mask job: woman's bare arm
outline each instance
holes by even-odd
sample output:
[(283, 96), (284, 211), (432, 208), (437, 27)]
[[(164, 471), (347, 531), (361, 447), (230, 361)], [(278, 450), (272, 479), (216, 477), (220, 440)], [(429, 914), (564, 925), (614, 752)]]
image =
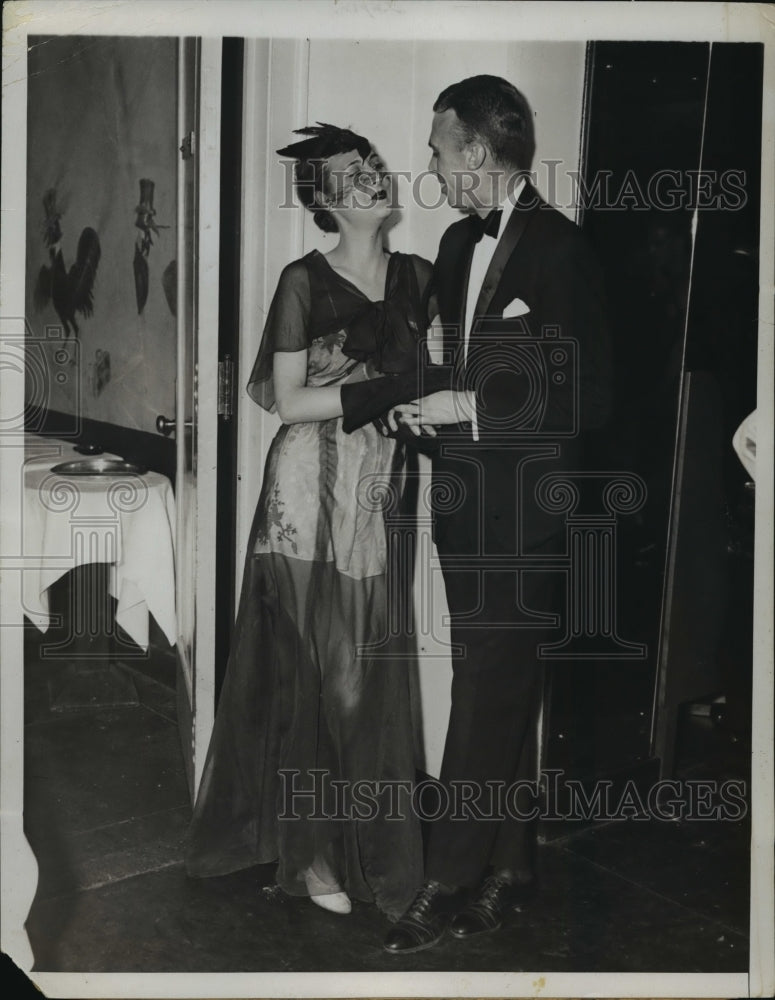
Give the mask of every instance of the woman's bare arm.
[(293, 352), (275, 352), (273, 359), (273, 374), (274, 392), (278, 414), (284, 423), (290, 423), (325, 420), (343, 416), (340, 385), (325, 387), (310, 387), (306, 385), (308, 354), (307, 350)]

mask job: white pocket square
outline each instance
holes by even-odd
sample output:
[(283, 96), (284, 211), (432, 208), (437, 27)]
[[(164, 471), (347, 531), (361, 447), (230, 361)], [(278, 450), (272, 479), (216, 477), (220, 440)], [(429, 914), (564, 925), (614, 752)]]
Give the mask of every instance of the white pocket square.
[(522, 300), (518, 298), (514, 298), (504, 309), (503, 314), (504, 319), (517, 317), (529, 313), (531, 308)]

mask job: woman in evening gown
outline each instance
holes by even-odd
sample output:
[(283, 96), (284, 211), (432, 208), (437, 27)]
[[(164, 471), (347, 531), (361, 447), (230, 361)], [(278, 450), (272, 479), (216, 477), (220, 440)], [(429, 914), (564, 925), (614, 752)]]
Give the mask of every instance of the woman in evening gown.
[(415, 398), (427, 322), (423, 301), (432, 266), (420, 257), (383, 250), (382, 228), (391, 214), (390, 181), (369, 142), (350, 131), (324, 125), (299, 131), (309, 137), (278, 152), (295, 160), (296, 193), (324, 231), (339, 232), (339, 244), (326, 255), (315, 250), (284, 268), (270, 310), (247, 391), (263, 408), (277, 408), (283, 423), (270, 448), (250, 540), (231, 652), (190, 832), (186, 860), (190, 876), (220, 875), (277, 860), (276, 884), (289, 895), (305, 896), (332, 912), (349, 913), (352, 899), (372, 901), (392, 919), (404, 912), (422, 881), (421, 832), (407, 792), (416, 778), (409, 677), (408, 639), (390, 624), (404, 619), (395, 603), (410, 600), (407, 567), (392, 569), (386, 515), (395, 510), (403, 473), (404, 447), (370, 421), (391, 404)]

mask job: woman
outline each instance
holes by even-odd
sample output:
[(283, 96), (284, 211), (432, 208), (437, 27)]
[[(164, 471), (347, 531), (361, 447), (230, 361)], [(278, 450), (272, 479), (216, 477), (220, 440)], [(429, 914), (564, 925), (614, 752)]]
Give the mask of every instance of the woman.
[(408, 602), (406, 581), (387, 580), (388, 548), (384, 509), (401, 478), (402, 446), (368, 422), (393, 403), (416, 398), (418, 366), (426, 324), (423, 301), (431, 266), (418, 257), (384, 251), (383, 228), (391, 213), (389, 179), (368, 141), (348, 130), (322, 125), (299, 132), (310, 137), (278, 152), (295, 159), (296, 192), (323, 231), (340, 233), (338, 245), (325, 255), (315, 250), (284, 268), (268, 315), (262, 343), (250, 380), (249, 393), (264, 408), (276, 407), (283, 424), (271, 446), (250, 541), (232, 650), (190, 833), (187, 867), (191, 875), (215, 875), (278, 859), (277, 884), (289, 894), (305, 895), (332, 912), (350, 913), (350, 897), (374, 902), (392, 918), (401, 915), (423, 879), (419, 826), (406, 794), (415, 774), (405, 636), (390, 637), (388, 587)]

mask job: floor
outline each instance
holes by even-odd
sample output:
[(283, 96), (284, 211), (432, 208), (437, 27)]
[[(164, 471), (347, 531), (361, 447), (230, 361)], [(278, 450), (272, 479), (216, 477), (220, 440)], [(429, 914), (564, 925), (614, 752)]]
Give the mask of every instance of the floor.
[[(302, 899), (267, 899), (261, 888), (272, 883), (271, 865), (208, 880), (188, 880), (181, 862), (181, 845), (191, 812), (175, 718), (174, 662), (158, 643), (149, 660), (127, 660), (119, 672), (136, 692), (136, 703), (105, 707), (68, 701), (64, 662), (40, 655), (39, 635), (30, 629), (26, 652), (25, 825), (41, 873), (27, 926), (37, 971), (378, 971), (382, 970), (742, 972), (748, 968), (748, 821), (609, 821), (566, 832), (540, 844), (538, 861), (542, 891), (532, 908), (495, 934), (467, 944), (445, 940), (432, 950), (396, 959), (381, 951), (381, 940), (389, 925), (372, 906), (356, 903), (352, 918), (330, 915)], [(677, 778), (748, 781), (749, 754), (745, 740), (734, 741), (707, 718), (689, 716), (681, 726)]]

